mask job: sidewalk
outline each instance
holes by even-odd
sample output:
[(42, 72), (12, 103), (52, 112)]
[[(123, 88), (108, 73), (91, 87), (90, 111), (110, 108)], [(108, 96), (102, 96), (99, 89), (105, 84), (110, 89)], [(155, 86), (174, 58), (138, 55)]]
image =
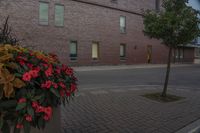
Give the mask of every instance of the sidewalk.
[[(161, 92), (163, 86), (131, 86), (124, 88), (109, 88), (90, 90), (80, 90), (75, 99), (70, 104), (65, 107), (62, 107), (62, 112), (61, 116), (62, 122), (62, 127), (63, 133), (174, 133), (178, 131), (200, 118), (200, 89), (195, 91), (189, 88), (182, 89), (181, 87), (177, 86), (169, 86), (169, 93), (184, 97), (186, 98), (178, 102), (166, 103), (161, 103), (147, 99), (141, 96), (145, 93), (152, 92)], [(180, 133), (189, 133), (190, 129), (185, 131)]]
[[(91, 71), (106, 70), (113, 70), (126, 69), (130, 69), (145, 68), (165, 68), (168, 66), (165, 64), (139, 64), (139, 65), (137, 64), (135, 65), (119, 65), (111, 66), (113, 65), (107, 66), (86, 66), (74, 67), (72, 68), (76, 71)], [(190, 66), (195, 64), (171, 64), (171, 67), (177, 67)]]

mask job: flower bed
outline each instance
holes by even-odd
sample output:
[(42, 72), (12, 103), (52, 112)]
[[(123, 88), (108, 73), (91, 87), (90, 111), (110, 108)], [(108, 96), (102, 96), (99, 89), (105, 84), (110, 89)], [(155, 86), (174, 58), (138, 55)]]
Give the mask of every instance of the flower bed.
[(46, 54), (42, 52), (34, 51), (18, 46), (12, 46), (7, 44), (5, 45), (0, 45), (0, 128), (3, 133), (9, 133), (11, 125), (15, 127), (14, 132), (19, 132), (23, 129), (25, 133), (29, 133), (32, 126), (33, 127), (41, 129), (45, 128), (46, 123), (51, 119), (53, 113), (53, 109), (63, 103), (64, 104), (70, 100), (74, 96), (74, 92), (77, 90), (76, 77), (74, 76), (73, 69), (65, 65), (61, 64), (58, 60), (56, 55), (50, 54)]

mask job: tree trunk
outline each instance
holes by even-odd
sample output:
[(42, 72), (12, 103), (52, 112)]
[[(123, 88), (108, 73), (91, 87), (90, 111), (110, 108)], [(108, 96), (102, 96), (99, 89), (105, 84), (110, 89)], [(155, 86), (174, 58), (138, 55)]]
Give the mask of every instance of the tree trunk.
[(165, 81), (163, 91), (161, 96), (164, 97), (166, 97), (167, 89), (169, 78), (170, 69), (171, 63), (171, 58), (172, 50), (172, 46), (170, 45), (168, 56), (167, 70), (166, 73)]

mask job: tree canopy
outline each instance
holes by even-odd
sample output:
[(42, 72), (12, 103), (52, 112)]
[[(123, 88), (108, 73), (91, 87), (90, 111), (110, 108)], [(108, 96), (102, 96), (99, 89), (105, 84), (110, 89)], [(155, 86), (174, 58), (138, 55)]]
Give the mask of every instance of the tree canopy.
[(150, 37), (150, 38), (154, 38), (161, 39), (163, 44), (165, 44), (172, 47), (175, 47), (179, 45), (184, 45), (189, 43), (195, 38), (199, 36), (200, 36), (200, 32), (199, 27), (200, 21), (198, 17), (199, 14), (200, 13), (191, 7), (187, 6), (187, 4), (188, 0), (163, 0), (162, 9), (160, 12), (153, 11), (151, 10), (147, 10), (144, 15), (144, 34)]

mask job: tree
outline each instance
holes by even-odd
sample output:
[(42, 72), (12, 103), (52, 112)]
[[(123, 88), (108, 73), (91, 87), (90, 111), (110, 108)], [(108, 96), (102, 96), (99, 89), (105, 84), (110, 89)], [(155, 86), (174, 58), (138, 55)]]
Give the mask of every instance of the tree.
[(11, 35), (12, 30), (11, 29), (8, 24), (9, 16), (8, 16), (5, 21), (5, 22), (2, 29), (1, 27), (0, 30), (0, 44), (7, 44), (16, 45), (18, 41), (15, 37), (12, 36), (14, 35)]
[(161, 95), (162, 97), (166, 97), (168, 83), (170, 70), (172, 51), (172, 49), (177, 47), (178, 46), (186, 45), (192, 41), (192, 40), (200, 35), (200, 30), (198, 26), (200, 23), (199, 17), (198, 19), (199, 12), (195, 10), (191, 7), (187, 6), (188, 0), (163, 0), (163, 5), (162, 3), (163, 10), (159, 12), (154, 11), (150, 10), (146, 10), (144, 14), (144, 20), (143, 18), (144, 27), (144, 31), (143, 31), (145, 35), (150, 37), (151, 38), (155, 38), (161, 40), (163, 44), (169, 47), (167, 66), (167, 68), (164, 86), (163, 91)]

